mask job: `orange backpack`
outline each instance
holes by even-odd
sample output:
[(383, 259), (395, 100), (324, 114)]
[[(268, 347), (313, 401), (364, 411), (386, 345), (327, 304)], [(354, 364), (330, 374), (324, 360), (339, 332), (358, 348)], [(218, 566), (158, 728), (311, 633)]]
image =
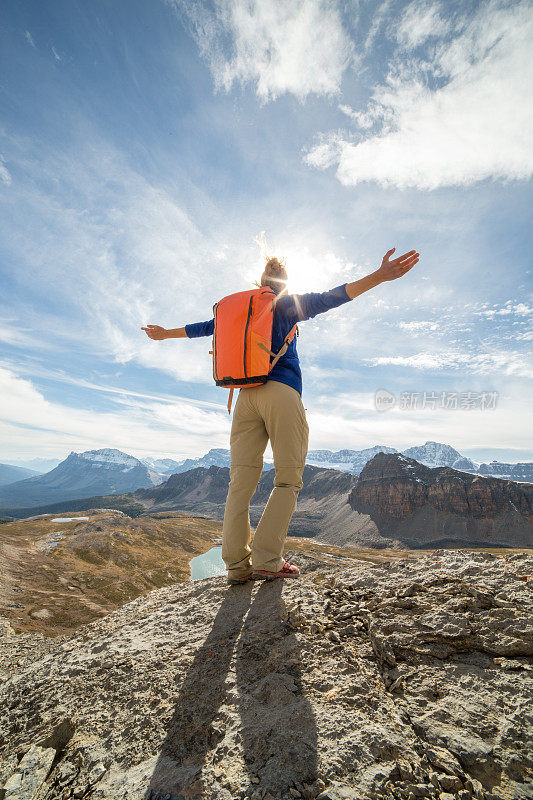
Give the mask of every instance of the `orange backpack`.
[(297, 330), (296, 324), (285, 337), (282, 347), (276, 354), (271, 351), (273, 316), (276, 303), (281, 294), (277, 295), (270, 287), (264, 286), (257, 289), (236, 293), (225, 297), (213, 306), (214, 320), (213, 345), (213, 376), (217, 385), (231, 388), (228, 403), (228, 413), (230, 413), (234, 389), (255, 386), (265, 383), (271, 370), (285, 352), (292, 341)]

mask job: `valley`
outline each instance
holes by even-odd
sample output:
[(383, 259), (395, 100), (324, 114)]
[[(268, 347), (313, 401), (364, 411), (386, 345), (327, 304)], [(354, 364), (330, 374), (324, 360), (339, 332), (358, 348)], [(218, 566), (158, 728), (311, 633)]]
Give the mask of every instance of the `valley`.
[(215, 522), (190, 517), (186, 514), (174, 513), (170, 518), (146, 517), (136, 520), (116, 510), (97, 509), (88, 511), (89, 521), (75, 519), (62, 523), (53, 521), (53, 515), (47, 515), (0, 525), (0, 615), (18, 632), (39, 632), (49, 636), (66, 633), (110, 612), (131, 600), (154, 589), (190, 579), (189, 561), (219, 541), (220, 525)]
[[(79, 516), (64, 522), (55, 521), (51, 514), (0, 525), (0, 616), (18, 633), (39, 633), (48, 636), (62, 635), (105, 615), (129, 601), (154, 589), (190, 581), (190, 560), (220, 544), (222, 523), (177, 511), (158, 512), (133, 519), (115, 509), (87, 509), (88, 521)], [(392, 560), (418, 557), (401, 551), (387, 550), (376, 551), (363, 547), (340, 547), (320, 543), (311, 539), (292, 537), (286, 543), (286, 550), (297, 554), (298, 562), (304, 564), (320, 557), (325, 567), (351, 563), (354, 559), (378, 564)]]

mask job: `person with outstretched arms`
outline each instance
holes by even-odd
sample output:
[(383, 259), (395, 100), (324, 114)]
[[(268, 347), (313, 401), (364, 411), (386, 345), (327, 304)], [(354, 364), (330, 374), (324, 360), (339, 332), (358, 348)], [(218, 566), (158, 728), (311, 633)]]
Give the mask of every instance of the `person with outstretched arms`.
[[(386, 253), (379, 268), (361, 279), (343, 284), (323, 293), (286, 294), (287, 272), (284, 264), (276, 258), (268, 258), (261, 278), (260, 287), (269, 287), (275, 294), (271, 336), (271, 356), (282, 351), (283, 355), (270, 359), (272, 366), (264, 383), (240, 389), (234, 411), (230, 439), (231, 458), (230, 481), (223, 522), (222, 557), (227, 567), (229, 584), (241, 584), (253, 579), (297, 578), (299, 573), (298, 567), (283, 558), (284, 546), (290, 521), (295, 510), (307, 453), (309, 431), (302, 399), (302, 376), (294, 337), (287, 343), (289, 333), (296, 324), (337, 308), (383, 283), (401, 278), (419, 261), (419, 252), (412, 250), (394, 259), (395, 247)], [(251, 541), (249, 505), (262, 472), (264, 452), (269, 441), (272, 447), (275, 473), (274, 486)], [(213, 319), (169, 330), (151, 323), (142, 328), (150, 339), (157, 341), (170, 338), (192, 338), (213, 336), (215, 323)]]

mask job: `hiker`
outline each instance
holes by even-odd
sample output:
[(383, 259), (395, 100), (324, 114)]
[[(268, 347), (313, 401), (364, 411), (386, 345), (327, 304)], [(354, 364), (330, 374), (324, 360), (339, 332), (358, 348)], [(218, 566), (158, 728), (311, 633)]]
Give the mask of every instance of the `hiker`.
[[(401, 278), (419, 261), (419, 253), (413, 250), (391, 260), (394, 248), (386, 253), (379, 268), (364, 278), (335, 287), (329, 291), (296, 295), (286, 294), (287, 274), (284, 264), (276, 258), (268, 258), (261, 279), (261, 287), (268, 287), (273, 300), (269, 373), (260, 385), (246, 386), (240, 390), (234, 411), (230, 440), (231, 456), (230, 481), (223, 522), (222, 557), (227, 566), (229, 584), (240, 584), (252, 579), (296, 578), (299, 574), (299, 568), (282, 558), (288, 528), (300, 492), (308, 444), (308, 427), (301, 397), (302, 379), (294, 335), (296, 324), (342, 305), (383, 282)], [(275, 474), (274, 486), (257, 527), (250, 547), (249, 504), (261, 476), (264, 452), (270, 439), (273, 453)], [(216, 323), (214, 319), (168, 330), (156, 325), (148, 325), (142, 328), (152, 340), (213, 336)]]

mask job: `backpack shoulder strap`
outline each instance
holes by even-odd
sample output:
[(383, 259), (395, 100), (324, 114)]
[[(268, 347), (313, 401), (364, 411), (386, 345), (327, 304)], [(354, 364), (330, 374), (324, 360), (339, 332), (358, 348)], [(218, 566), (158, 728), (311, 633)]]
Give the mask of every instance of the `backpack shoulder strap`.
[(232, 400), (233, 402), (234, 387), (230, 387), (228, 401), (227, 405), (228, 413), (229, 414), (231, 414)]
[(278, 353), (274, 355), (274, 358), (271, 364), (271, 370), (280, 358), (284, 355), (293, 339), (297, 331), (297, 325), (295, 324), (291, 329), (284, 339), (282, 346), (278, 352)]
[(282, 346), (279, 351), (275, 353), (268, 349), (263, 343), (259, 342), (257, 345), (267, 352), (274, 358), (270, 365), (270, 370), (274, 367), (278, 360), (284, 355), (297, 332), (298, 329), (296, 323), (291, 329), (284, 339)]
[[(270, 365), (270, 370), (274, 367), (278, 360), (284, 355), (293, 339), (298, 332), (298, 327), (296, 323), (291, 329), (284, 339), (282, 346), (276, 354), (266, 347), (263, 343), (259, 342), (257, 345), (267, 352), (272, 356), (273, 360)], [(274, 301), (274, 306), (281, 297), (287, 294), (287, 289), (286, 286), (283, 290), (276, 294)]]

